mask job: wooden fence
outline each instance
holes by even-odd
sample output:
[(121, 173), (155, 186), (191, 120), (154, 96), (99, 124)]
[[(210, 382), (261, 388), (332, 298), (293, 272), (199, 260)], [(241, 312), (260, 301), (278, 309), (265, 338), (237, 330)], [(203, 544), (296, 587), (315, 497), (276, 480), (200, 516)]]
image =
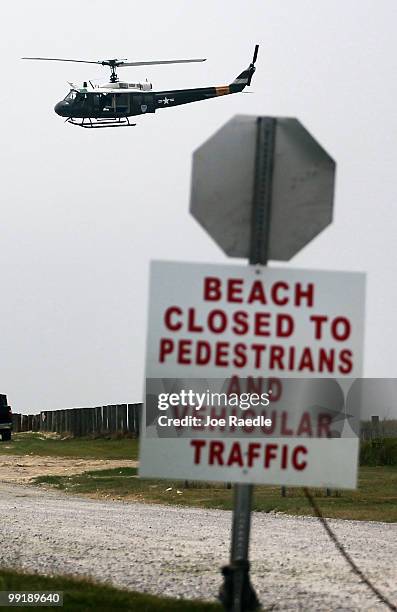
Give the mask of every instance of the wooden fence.
[(140, 419), (142, 410), (142, 403), (136, 404), (126, 404), (102, 406), (90, 408), (77, 408), (49, 411), (44, 411), (39, 414), (31, 415), (13, 414), (13, 432), (23, 432), (27, 431), (40, 432), (54, 432), (76, 436), (82, 436), (116, 434), (124, 434), (128, 433), (138, 436)]
[[(142, 403), (103, 406), (90, 408), (76, 408), (42, 412), (34, 415), (13, 414), (13, 432), (24, 432), (28, 431), (39, 432), (54, 432), (76, 436), (82, 436), (116, 434), (124, 434), (128, 433), (138, 436), (140, 420), (142, 412)], [(388, 420), (380, 421), (378, 417), (372, 417), (371, 421), (361, 422), (361, 440), (369, 440), (390, 437), (397, 437), (397, 420)]]

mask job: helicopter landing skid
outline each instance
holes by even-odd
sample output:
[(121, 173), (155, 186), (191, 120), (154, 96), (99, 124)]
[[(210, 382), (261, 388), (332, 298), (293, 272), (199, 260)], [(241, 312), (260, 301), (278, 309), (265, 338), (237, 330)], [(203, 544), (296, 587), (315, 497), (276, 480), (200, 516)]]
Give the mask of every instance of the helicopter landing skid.
[(107, 118), (86, 118), (78, 119), (71, 117), (64, 121), (80, 127), (92, 129), (104, 128), (113, 127), (133, 127), (137, 125), (130, 122), (128, 117)]

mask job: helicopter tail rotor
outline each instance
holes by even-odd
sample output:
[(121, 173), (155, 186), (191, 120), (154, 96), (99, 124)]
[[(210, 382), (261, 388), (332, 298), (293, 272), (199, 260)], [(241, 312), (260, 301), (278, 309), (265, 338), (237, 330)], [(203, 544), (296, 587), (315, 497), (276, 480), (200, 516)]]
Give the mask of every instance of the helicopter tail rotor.
[(254, 65), (256, 62), (258, 54), (259, 48), (259, 44), (256, 44), (252, 61), (251, 63)]
[(240, 73), (230, 86), (232, 92), (238, 92), (243, 91), (243, 89), (251, 84), (252, 77), (256, 70), (255, 65), (258, 55), (259, 45), (257, 44), (255, 48), (252, 60), (247, 69)]
[(257, 59), (259, 48), (259, 44), (256, 44), (252, 60), (248, 69), (249, 73), (249, 75), (247, 85), (250, 86), (253, 75), (255, 71), (256, 70), (255, 65)]

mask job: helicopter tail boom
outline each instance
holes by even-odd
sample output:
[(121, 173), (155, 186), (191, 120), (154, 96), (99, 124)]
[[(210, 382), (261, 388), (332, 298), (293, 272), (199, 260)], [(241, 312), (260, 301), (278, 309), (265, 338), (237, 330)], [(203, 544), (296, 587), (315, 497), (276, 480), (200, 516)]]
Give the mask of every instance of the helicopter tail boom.
[(242, 91), (250, 82), (252, 78), (253, 73), (255, 70), (255, 68), (252, 69), (248, 68), (240, 73), (233, 82), (229, 86), (232, 93), (236, 93)]
[(224, 85), (215, 87), (199, 88), (180, 90), (162, 91), (154, 93), (155, 101), (155, 109), (162, 108), (169, 108), (180, 105), (208, 99), (240, 92), (248, 85), (250, 85), (255, 69), (255, 64), (258, 53), (259, 45), (256, 45), (253, 57), (249, 66), (237, 76), (235, 80), (229, 85)]

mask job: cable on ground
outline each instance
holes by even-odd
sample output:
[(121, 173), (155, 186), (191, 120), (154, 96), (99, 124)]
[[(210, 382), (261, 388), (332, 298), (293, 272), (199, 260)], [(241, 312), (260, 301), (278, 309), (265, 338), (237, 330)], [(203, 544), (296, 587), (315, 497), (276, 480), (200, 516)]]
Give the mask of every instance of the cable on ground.
[(360, 579), (373, 593), (379, 600), (393, 612), (397, 612), (397, 607), (385, 596), (381, 593), (363, 573), (353, 560), (340, 542), (328, 523), (326, 519), (322, 514), (319, 506), (307, 487), (303, 489), (305, 495), (315, 514), (320, 521), (324, 529), (336, 547), (355, 573)]

